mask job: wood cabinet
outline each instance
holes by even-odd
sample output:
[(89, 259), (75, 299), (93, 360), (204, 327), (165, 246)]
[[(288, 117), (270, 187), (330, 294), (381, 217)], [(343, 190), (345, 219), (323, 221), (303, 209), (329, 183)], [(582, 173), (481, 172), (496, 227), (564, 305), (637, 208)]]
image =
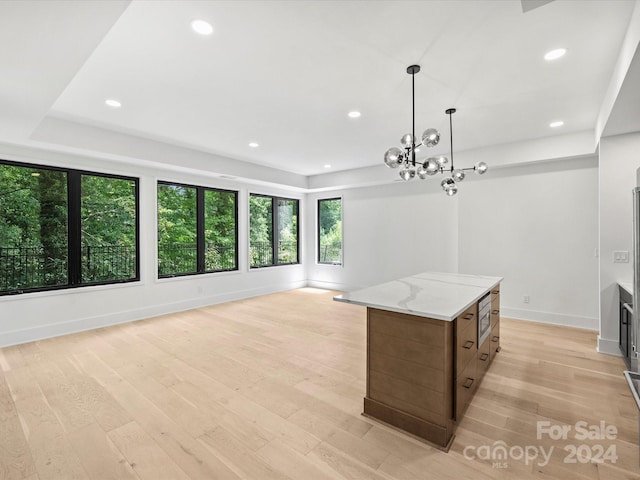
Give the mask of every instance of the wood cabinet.
[[(457, 423), (461, 420), (489, 365), (499, 348), (499, 313), (491, 316), (491, 335), (479, 348), (478, 343), (478, 304), (474, 303), (451, 322), (367, 307), (367, 391), (364, 400), (364, 414), (427, 440), (442, 449), (447, 450), (452, 442)], [(499, 286), (492, 291), (492, 309), (499, 309)], [(494, 333), (498, 341), (493, 341)]]
[[(478, 334), (477, 322), (478, 310), (477, 302), (455, 320), (456, 326), (456, 354), (455, 359), (457, 376), (455, 394), (455, 419), (457, 420), (461, 418), (478, 385), (478, 373), (477, 364), (478, 350), (477, 346)], [(471, 324), (465, 323), (464, 318), (471, 315), (473, 316), (474, 320)]]
[(498, 285), (491, 290), (491, 332), (489, 337), (490, 343), (490, 361), (494, 358), (496, 353), (500, 351), (500, 286)]

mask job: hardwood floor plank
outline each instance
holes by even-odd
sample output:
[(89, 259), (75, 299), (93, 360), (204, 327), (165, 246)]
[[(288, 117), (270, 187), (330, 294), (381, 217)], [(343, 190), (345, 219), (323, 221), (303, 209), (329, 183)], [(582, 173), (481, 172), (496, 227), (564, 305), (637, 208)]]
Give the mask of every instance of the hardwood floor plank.
[(277, 471), (284, 472), (294, 472), (297, 478), (313, 480), (332, 480), (346, 478), (338, 474), (324, 463), (314, 458), (303, 455), (276, 439), (263, 447), (257, 452), (257, 456)]
[(387, 475), (383, 472), (379, 472), (369, 466), (359, 462), (354, 458), (326, 443), (322, 442), (309, 453), (306, 457), (314, 457), (326, 464), (339, 475), (347, 479), (357, 480), (358, 479), (383, 480), (387, 480)]
[[(117, 376), (101, 374), (101, 382), (107, 390), (129, 413), (151, 438), (155, 440), (173, 461), (193, 479), (227, 478), (234, 479), (239, 477), (214, 455), (204, 448), (193, 436), (189, 435), (181, 425), (176, 423), (168, 416), (163, 413), (154, 403), (139, 392), (130, 384)], [(96, 367), (94, 372), (104, 372), (104, 368)], [(101, 359), (94, 358), (94, 362), (101, 362)]]
[(16, 402), (16, 406), (22, 425), (27, 434), (27, 438), (38, 475), (42, 480), (49, 479), (62, 479), (77, 480), (89, 478), (76, 453), (71, 446), (64, 427), (44, 396), (40, 394), (21, 399)]
[(90, 478), (99, 478), (103, 480), (138, 479), (131, 466), (108, 438), (103, 430), (96, 424), (89, 425), (75, 430), (69, 434), (68, 438)]
[(13, 400), (8, 386), (6, 382), (4, 374), (0, 372), (0, 479), (14, 480), (23, 479), (36, 473), (36, 470), (29, 446), (26, 438)]
[(108, 433), (108, 437), (118, 449), (131, 467), (141, 480), (188, 480), (190, 477), (174, 463), (171, 459), (160, 447), (137, 423), (132, 421)]
[(243, 478), (250, 479), (279, 480), (294, 480), (298, 476), (294, 473), (288, 475), (284, 472), (276, 469), (267, 462), (255, 454), (255, 451), (247, 446), (243, 439), (238, 438), (235, 431), (230, 431), (222, 427), (218, 427), (208, 432), (198, 439), (204, 444), (215, 452), (219, 456), (223, 457), (227, 460), (228, 464), (233, 465), (234, 471)]
[[(497, 353), (459, 426), (448, 454), (361, 415), (366, 385), (366, 309), (331, 301), (335, 292), (302, 289), (201, 308), (92, 331), (0, 349), (0, 479), (66, 479), (141, 478), (281, 480), (315, 479), (492, 480), (599, 480), (640, 479), (638, 440), (638, 410), (622, 375), (623, 360), (595, 352), (596, 332), (500, 318), (502, 352)], [(537, 438), (538, 422), (573, 427), (578, 420), (597, 426), (601, 420), (618, 428), (614, 439), (592, 440)], [(488, 449), (502, 442), (509, 447), (555, 448), (548, 466), (510, 457), (502, 469), (493, 459), (467, 455), (480, 447)], [(599, 443), (616, 449), (616, 462), (565, 464), (566, 446), (573, 443), (590, 449)], [(399, 361), (395, 370), (411, 369)]]

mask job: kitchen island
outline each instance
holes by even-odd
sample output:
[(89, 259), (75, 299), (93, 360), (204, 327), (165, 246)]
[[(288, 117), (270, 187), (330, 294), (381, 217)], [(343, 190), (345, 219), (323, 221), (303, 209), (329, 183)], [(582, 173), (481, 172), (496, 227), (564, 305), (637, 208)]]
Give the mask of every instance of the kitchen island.
[(367, 389), (364, 401), (364, 414), (428, 441), (441, 449), (448, 450), (454, 437), (455, 429), (490, 363), (500, 348), (499, 328), (500, 312), (500, 277), (427, 272), (333, 297), (337, 301), (367, 306)]

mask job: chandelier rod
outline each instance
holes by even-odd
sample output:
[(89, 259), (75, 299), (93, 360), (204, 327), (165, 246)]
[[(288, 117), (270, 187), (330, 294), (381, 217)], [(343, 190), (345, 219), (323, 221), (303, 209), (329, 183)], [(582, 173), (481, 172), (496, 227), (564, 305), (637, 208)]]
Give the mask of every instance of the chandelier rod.
[(415, 168), (416, 163), (415, 156), (415, 146), (416, 148), (415, 139), (415, 74), (416, 72), (415, 69), (411, 71), (412, 81), (412, 150), (412, 164)]
[(456, 108), (450, 108), (445, 111), (445, 113), (449, 115), (450, 131), (450, 150), (451, 164), (450, 171), (454, 172), (454, 164), (453, 143), (452, 122), (452, 114), (456, 112)]

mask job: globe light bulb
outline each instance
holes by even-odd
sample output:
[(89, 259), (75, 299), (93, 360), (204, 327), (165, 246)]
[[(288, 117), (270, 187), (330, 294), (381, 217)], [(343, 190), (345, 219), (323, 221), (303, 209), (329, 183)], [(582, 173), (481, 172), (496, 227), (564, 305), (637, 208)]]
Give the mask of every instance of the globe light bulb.
[(391, 147), (385, 152), (384, 159), (385, 164), (390, 168), (397, 168), (402, 162), (404, 158), (403, 152), (400, 148), (396, 147)]
[(417, 170), (417, 174), (420, 179), (426, 179), (429, 174), (426, 168), (427, 162), (423, 163), (425, 164), (420, 164)]
[(413, 148), (415, 141), (415, 139), (413, 135), (408, 133), (402, 136), (401, 141), (402, 146), (406, 148)]
[(439, 142), (440, 138), (440, 133), (436, 129), (430, 128), (423, 132), (422, 137), (422, 144), (428, 147), (432, 147), (436, 146)]
[(479, 175), (483, 175), (488, 170), (488, 166), (485, 162), (479, 161), (481, 162), (476, 163), (474, 168), (476, 173)]
[(440, 167), (444, 167), (448, 164), (449, 160), (446, 156), (437, 156), (439, 157), (434, 157), (436, 162)]
[(455, 187), (455, 182), (451, 177), (447, 177), (441, 181), (441, 186), (445, 191), (453, 187)]
[(433, 158), (429, 158), (426, 163), (427, 163), (426, 167), (426, 173), (431, 176), (434, 175), (440, 171), (440, 167), (436, 160)]
[(449, 196), (451, 196), (456, 195), (458, 191), (458, 187), (454, 185), (454, 186), (445, 189), (445, 193)]
[(399, 175), (403, 180), (408, 181), (415, 177), (416, 172), (414, 168), (410, 167), (404, 167), (399, 171)]
[(455, 182), (460, 182), (464, 180), (465, 176), (465, 175), (464, 171), (458, 169), (453, 171), (452, 176)]

